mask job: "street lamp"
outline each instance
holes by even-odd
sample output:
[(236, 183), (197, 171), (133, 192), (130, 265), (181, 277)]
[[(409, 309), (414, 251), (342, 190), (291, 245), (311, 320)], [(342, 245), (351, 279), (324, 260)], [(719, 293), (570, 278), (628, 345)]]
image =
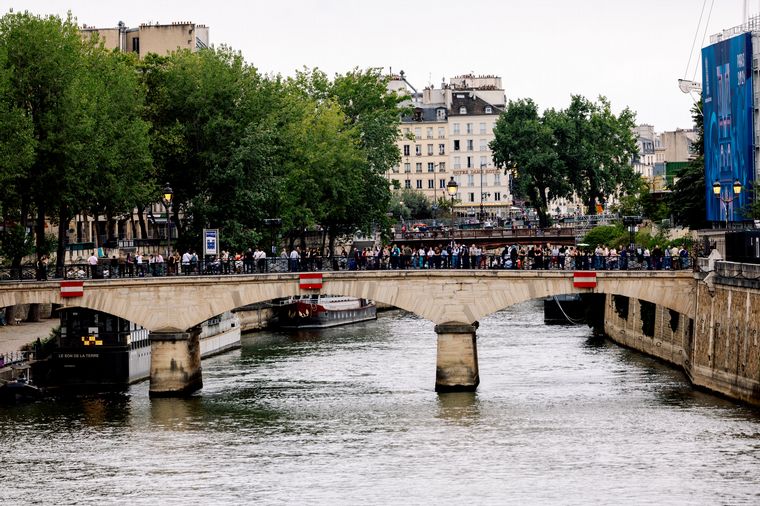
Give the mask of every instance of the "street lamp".
[[(733, 201), (739, 197), (743, 189), (742, 183), (737, 178), (732, 184), (733, 195), (730, 191), (726, 191), (724, 196), (722, 190), (722, 183), (716, 179), (712, 186), (715, 197), (718, 198), (723, 205), (725, 210), (726, 222), (726, 229), (728, 229), (729, 223), (729, 206)], [(731, 207), (731, 214), (733, 214), (733, 207)]]
[(450, 180), (446, 186), (447, 191), (451, 198), (451, 232), (452, 242), (453, 244), (454, 222), (454, 199), (456, 194), (458, 190), (458, 185), (453, 176), (452, 175)]
[(170, 210), (173, 198), (173, 191), (169, 184), (170, 183), (166, 183), (162, 191), (162, 200), (164, 205), (166, 209), (166, 216), (167, 238), (167, 255), (165, 260), (168, 266), (168, 261), (170, 254)]
[(483, 221), (484, 214), (483, 197), (484, 199), (483, 184), (483, 178), (484, 168), (486, 164), (482, 163), (480, 165), (480, 194), (481, 192), (480, 201), (480, 210), (479, 221)]

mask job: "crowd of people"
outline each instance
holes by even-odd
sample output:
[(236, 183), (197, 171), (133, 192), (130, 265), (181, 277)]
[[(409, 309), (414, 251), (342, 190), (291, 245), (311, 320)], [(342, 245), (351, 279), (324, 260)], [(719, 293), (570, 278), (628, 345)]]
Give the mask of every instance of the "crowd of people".
[(111, 258), (99, 258), (93, 254), (87, 259), (86, 264), (69, 266), (66, 278), (100, 278), (211, 274), (248, 274), (281, 271), (296, 272), (330, 270), (419, 269), (526, 269), (615, 270), (640, 269), (655, 270), (682, 269), (691, 267), (688, 250), (677, 246), (661, 247), (657, 244), (654, 248), (598, 245), (594, 248), (583, 245), (569, 246), (548, 243), (528, 245), (515, 244), (495, 249), (484, 249), (478, 244), (453, 243), (429, 245), (394, 244), (372, 248), (342, 247), (335, 256), (327, 249), (293, 247), (289, 251), (284, 249), (278, 257), (268, 257), (262, 248), (250, 248), (244, 252), (233, 253), (223, 250), (221, 254), (200, 259), (196, 252), (188, 250), (181, 255), (177, 250), (165, 259), (160, 253), (144, 255), (139, 252), (122, 254)]

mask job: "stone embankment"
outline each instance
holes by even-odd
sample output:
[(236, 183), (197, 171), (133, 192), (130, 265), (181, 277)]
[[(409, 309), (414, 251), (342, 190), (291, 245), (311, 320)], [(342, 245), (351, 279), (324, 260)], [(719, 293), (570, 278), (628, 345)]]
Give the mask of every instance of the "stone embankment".
[(695, 273), (695, 315), (680, 314), (665, 307), (630, 298), (611, 295), (606, 297), (605, 318), (605, 332), (615, 342), (658, 358), (684, 370), (692, 383), (696, 386), (749, 404), (760, 405), (760, 265), (723, 262), (714, 256), (702, 263), (700, 272)]

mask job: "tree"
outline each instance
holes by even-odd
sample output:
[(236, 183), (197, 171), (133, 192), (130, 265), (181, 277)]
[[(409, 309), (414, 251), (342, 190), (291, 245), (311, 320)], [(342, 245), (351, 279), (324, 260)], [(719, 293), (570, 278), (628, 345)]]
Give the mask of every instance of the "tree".
[(693, 147), (696, 156), (676, 175), (675, 180), (671, 187), (671, 193), (668, 199), (668, 205), (676, 223), (693, 228), (703, 228), (707, 226), (705, 207), (706, 184), (705, 179), (704, 150), (704, 128), (701, 99), (691, 110), (697, 134)]
[(548, 202), (555, 198), (569, 196), (569, 187), (563, 165), (556, 149), (552, 127), (556, 113), (548, 110), (543, 117), (539, 116), (537, 105), (530, 98), (515, 101), (510, 101), (505, 110), (499, 117), (494, 129), (495, 138), (490, 144), (495, 164), (513, 177), (516, 194), (528, 197), (538, 213), (540, 223), (542, 227), (548, 226)]
[(610, 196), (625, 193), (635, 187), (636, 178), (630, 162), (637, 149), (632, 130), (635, 125), (635, 114), (626, 107), (617, 117), (611, 110), (611, 103), (604, 97), (599, 97), (598, 102), (592, 102), (582, 96), (574, 95), (568, 108), (552, 116), (551, 125), (555, 136), (557, 153), (564, 166), (565, 175), (575, 194), (585, 201), (589, 214), (595, 214), (597, 204), (604, 204)]

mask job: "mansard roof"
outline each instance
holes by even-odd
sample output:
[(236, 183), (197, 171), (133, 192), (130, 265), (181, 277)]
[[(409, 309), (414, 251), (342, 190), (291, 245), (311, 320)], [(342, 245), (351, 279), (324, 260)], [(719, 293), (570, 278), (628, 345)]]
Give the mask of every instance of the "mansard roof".
[[(450, 112), (451, 116), (493, 115), (499, 115), (502, 109), (487, 102), (476, 95), (474, 91), (460, 90), (456, 90), (452, 92), (452, 106)], [(463, 114), (459, 112), (462, 107), (465, 107), (467, 112)], [(491, 113), (486, 112), (487, 107), (491, 107)]]

